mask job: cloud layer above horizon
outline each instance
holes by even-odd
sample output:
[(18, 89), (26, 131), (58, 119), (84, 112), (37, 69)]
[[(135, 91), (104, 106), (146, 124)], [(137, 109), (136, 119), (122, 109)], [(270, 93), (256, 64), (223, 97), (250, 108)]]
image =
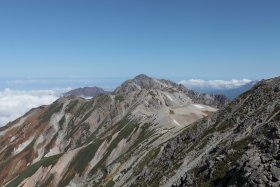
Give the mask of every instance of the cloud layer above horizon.
[(61, 89), (45, 90), (41, 90), (21, 91), (17, 90), (5, 89), (4, 91), (0, 91), (0, 126), (4, 126), (5, 125), (10, 121), (12, 121), (23, 115), (31, 109), (38, 106), (50, 104), (59, 98), (59, 95), (65, 91), (70, 90), (68, 89)]
[(229, 80), (210, 80), (194, 79), (191, 79), (187, 80), (183, 80), (178, 83), (182, 84), (188, 88), (197, 88), (222, 89), (230, 89), (237, 88), (244, 85), (249, 83), (252, 82), (251, 80), (247, 79), (243, 79), (239, 80), (235, 79)]

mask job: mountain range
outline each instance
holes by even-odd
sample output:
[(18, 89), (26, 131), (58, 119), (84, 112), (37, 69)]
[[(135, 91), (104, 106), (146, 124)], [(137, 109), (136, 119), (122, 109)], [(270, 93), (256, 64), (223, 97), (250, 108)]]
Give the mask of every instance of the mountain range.
[(280, 120), (279, 89), (280, 77), (259, 82), (251, 89), (230, 102), (224, 95), (204, 94), (186, 88), (182, 85), (167, 80), (152, 78), (142, 74), (126, 81), (112, 92), (99, 94), (89, 100), (80, 97), (72, 96), (62, 97), (50, 105), (33, 109), (20, 118), (0, 128), (0, 186), (23, 186), (27, 187), (38, 186), (243, 186), (280, 186), (280, 154), (279, 147), (280, 135), (279, 126)]

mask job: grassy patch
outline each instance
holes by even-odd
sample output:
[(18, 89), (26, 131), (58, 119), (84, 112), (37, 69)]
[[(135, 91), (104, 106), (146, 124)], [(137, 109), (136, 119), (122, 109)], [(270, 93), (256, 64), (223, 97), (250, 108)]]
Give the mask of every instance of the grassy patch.
[(45, 152), (46, 155), (48, 151), (49, 152), (50, 149), (55, 146), (55, 143), (57, 139), (58, 135), (58, 133), (56, 133), (52, 138), (50, 142), (46, 145), (45, 149), (44, 153)]
[(217, 131), (223, 131), (231, 127), (232, 125), (232, 123), (230, 121), (226, 120), (222, 123), (217, 127), (216, 126)]
[(106, 184), (106, 187), (113, 187), (115, 184), (116, 183), (112, 180), (110, 181)]
[(232, 112), (232, 110), (231, 106), (227, 106), (226, 109), (227, 112), (230, 113)]
[(54, 175), (53, 174), (39, 187), (47, 187), (52, 186), (50, 185), (53, 179), (54, 179)]
[(89, 110), (93, 107), (94, 101), (95, 100), (91, 100), (85, 103), (80, 107), (79, 106), (78, 110), (76, 110), (75, 116), (79, 117), (79, 116), (84, 114), (87, 113), (85, 112)]
[(96, 152), (101, 144), (101, 142), (97, 142), (89, 145), (83, 149), (79, 152), (76, 158), (72, 163), (71, 166), (74, 167), (76, 172), (80, 174), (82, 174), (82, 173), (87, 165), (94, 156)]
[(203, 140), (200, 144), (198, 148), (201, 149), (202, 149), (206, 146), (208, 142), (208, 138), (207, 138), (203, 139)]
[(74, 160), (71, 161), (70, 166), (70, 167), (67, 172), (63, 177), (63, 178), (59, 184), (59, 186), (64, 186), (68, 185), (75, 175), (77, 172), (80, 176), (88, 164), (94, 156), (96, 152), (101, 144), (101, 142), (95, 142), (97, 143), (93, 143), (82, 149), (77, 155)]
[(111, 100), (111, 99), (109, 95), (100, 95), (96, 97), (95, 98), (95, 104), (94, 109), (101, 107), (105, 104), (107, 103), (105, 102), (109, 103), (107, 102)]
[(115, 98), (115, 100), (120, 102), (124, 101), (124, 96), (122, 95), (116, 95)]
[[(121, 140), (126, 139), (128, 138), (130, 134), (134, 131), (135, 128), (138, 128), (139, 125), (131, 121), (129, 121), (127, 117), (124, 117), (121, 121), (117, 123), (117, 128), (114, 133), (118, 132), (119, 129), (119, 132), (117, 136), (111, 143), (107, 149), (107, 150), (104, 156), (99, 163), (97, 163), (95, 167), (90, 171), (90, 174), (92, 174), (97, 171), (97, 170), (101, 168), (102, 164), (106, 161), (107, 158), (111, 153), (117, 146)], [(118, 159), (117, 157), (116, 160)]]
[(133, 129), (138, 128), (139, 125), (135, 123), (131, 122), (129, 123), (127, 123), (124, 128), (120, 131), (118, 135), (112, 142), (109, 146), (107, 150), (110, 154), (111, 153), (113, 149), (117, 147), (118, 143), (123, 139), (127, 139), (131, 133), (135, 130)]
[[(142, 126), (141, 127), (141, 131), (138, 137), (135, 141), (133, 145), (133, 146), (130, 147), (128, 151), (123, 154), (117, 159), (113, 162), (125, 162), (128, 158), (132, 157), (131, 156), (138, 147), (139, 149), (140, 144), (144, 141), (148, 139), (154, 132), (154, 131), (149, 130), (149, 126), (151, 126), (152, 125), (147, 123)], [(138, 124), (137, 126), (133, 132), (136, 132), (138, 130), (139, 126)], [(150, 144), (153, 143), (151, 142), (155, 140), (158, 138), (156, 138), (152, 140), (148, 143)]]
[(212, 186), (216, 186), (220, 181), (225, 179), (227, 177), (230, 167), (231, 166), (236, 163), (236, 161), (243, 155), (239, 153), (233, 153), (228, 155), (227, 155), (225, 159), (221, 161), (216, 162), (213, 168), (214, 169), (213, 174), (211, 179), (210, 179), (206, 177), (205, 179), (205, 172), (203, 175), (203, 171), (209, 167), (207, 166), (197, 167), (192, 170), (196, 177), (197, 186), (206, 186), (204, 187)]
[(145, 123), (142, 127), (141, 125), (141, 132), (139, 136), (134, 145), (138, 145), (142, 142), (146, 140), (148, 140), (148, 138), (152, 136), (155, 132), (155, 130), (150, 130), (150, 127), (153, 125), (149, 123)]
[(58, 160), (59, 159), (61, 155), (54, 155), (56, 156), (47, 157), (42, 159), (38, 162), (29, 166), (16, 178), (6, 185), (6, 187), (14, 187), (19, 185), (22, 181), (31, 176), (42, 166), (43, 167), (47, 167), (51, 165), (55, 165)]
[(275, 121), (280, 121), (280, 113), (278, 113), (274, 118)]
[(83, 122), (88, 119), (94, 110), (93, 108), (91, 111), (90, 109), (89, 113), (88, 111), (81, 121)]
[(78, 101), (79, 100), (75, 100), (73, 101), (72, 101), (66, 106), (65, 111), (66, 112), (68, 113), (73, 110), (76, 105), (77, 107)]
[(133, 175), (135, 176), (139, 174), (143, 169), (146, 166), (158, 155), (160, 151), (160, 147), (157, 148), (152, 150), (147, 153), (137, 164), (134, 169), (134, 173)]
[(234, 149), (238, 151), (241, 151), (245, 149), (249, 143), (250, 142), (250, 138), (249, 137), (245, 137), (247, 138), (244, 138), (238, 141), (234, 142), (232, 146), (233, 148)]
[(66, 119), (64, 115), (60, 120), (59, 123), (59, 130), (62, 130), (63, 128), (63, 124), (64, 124)]
[(43, 122), (49, 121), (53, 114), (56, 114), (54, 113), (60, 112), (63, 107), (63, 106), (62, 102), (61, 104), (57, 103), (53, 103), (48, 109), (41, 117), (40, 119), (40, 123), (45, 123)]
[(229, 167), (226, 161), (220, 161), (216, 163), (215, 163), (213, 175), (213, 177), (211, 181), (213, 183), (218, 183), (215, 181), (218, 181), (222, 179), (226, 176), (226, 174), (229, 169)]

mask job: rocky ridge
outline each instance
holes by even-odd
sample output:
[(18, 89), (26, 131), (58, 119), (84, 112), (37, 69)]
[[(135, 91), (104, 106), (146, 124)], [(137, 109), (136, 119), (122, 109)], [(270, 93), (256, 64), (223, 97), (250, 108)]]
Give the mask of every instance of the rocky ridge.
[[(119, 186), (127, 185), (146, 167), (146, 156), (156, 156), (161, 150), (161, 144), (176, 136), (182, 129), (196, 121), (216, 111), (215, 107), (194, 101), (181, 86), (169, 81), (154, 79), (144, 75), (140, 75), (131, 80), (124, 83), (111, 94), (100, 95), (90, 100), (71, 96), (61, 98), (49, 106), (43, 106), (32, 110), (17, 120), (0, 129), (0, 170), (0, 185), (9, 186), (112, 186)], [(203, 99), (202, 95), (196, 97)]]
[(182, 132), (173, 139), (168, 141), (161, 146), (162, 151), (153, 158), (130, 185), (135, 186), (188, 186), (271, 186), (275, 187), (280, 185), (280, 151), (279, 147), (280, 139), (280, 94), (279, 89), (280, 77), (260, 82), (250, 90), (240, 96), (232, 102), (225, 108), (208, 117), (196, 122), (182, 130)]

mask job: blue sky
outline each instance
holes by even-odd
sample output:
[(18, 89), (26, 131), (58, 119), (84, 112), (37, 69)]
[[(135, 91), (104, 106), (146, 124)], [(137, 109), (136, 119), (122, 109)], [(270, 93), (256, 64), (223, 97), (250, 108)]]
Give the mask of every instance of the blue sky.
[(224, 79), (241, 78), (256, 79), (273, 77), (280, 75), (280, 5), (279, 1), (237, 0), (186, 1), (146, 0), (121, 0), (115, 1), (99, 0), (49, 0), (45, 1), (31, 0), (1, 0), (0, 5), (0, 80), (21, 79), (62, 79), (67, 78), (89, 80), (121, 80), (142, 73), (161, 78), (167, 78), (178, 80), (193, 78), (208, 79)]

